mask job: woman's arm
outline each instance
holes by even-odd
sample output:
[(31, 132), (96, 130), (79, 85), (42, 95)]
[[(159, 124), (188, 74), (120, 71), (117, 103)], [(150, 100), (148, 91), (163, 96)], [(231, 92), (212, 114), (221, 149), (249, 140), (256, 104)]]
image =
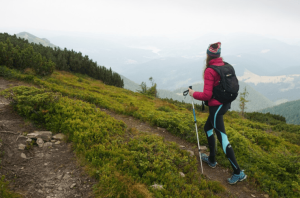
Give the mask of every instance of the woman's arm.
[(214, 70), (210, 68), (208, 68), (205, 70), (204, 77), (204, 85), (203, 92), (199, 92), (195, 91), (189, 89), (189, 94), (193, 94), (192, 95), (195, 99), (205, 101), (211, 99), (211, 98), (213, 94), (213, 87), (215, 79)]

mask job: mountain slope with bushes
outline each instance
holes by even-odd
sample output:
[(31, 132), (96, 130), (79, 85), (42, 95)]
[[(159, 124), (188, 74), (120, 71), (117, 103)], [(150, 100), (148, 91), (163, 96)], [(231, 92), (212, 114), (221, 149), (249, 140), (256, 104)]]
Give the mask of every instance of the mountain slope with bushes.
[(119, 74), (103, 66), (98, 66), (97, 63), (92, 60), (87, 56), (83, 56), (81, 52), (76, 52), (72, 50), (63, 49), (57, 48), (46, 47), (41, 44), (28, 43), (28, 40), (18, 38), (16, 35), (10, 35), (6, 33), (0, 33), (0, 65), (5, 65), (11, 68), (15, 68), (20, 70), (24, 70), (26, 68), (34, 68), (35, 72), (40, 75), (48, 75), (52, 73), (54, 68), (59, 70), (79, 73), (87, 75), (96, 79), (98, 79), (105, 83), (105, 84), (112, 85), (119, 87), (123, 87), (124, 83)]
[(295, 100), (297, 101), (292, 101), (288, 102), (275, 106), (263, 109), (263, 110), (259, 111), (263, 113), (268, 113), (280, 115), (284, 117), (285, 117), (287, 123), (300, 125), (300, 110), (299, 112), (300, 106), (300, 100)]
[[(120, 114), (130, 115), (154, 126), (165, 128), (173, 134), (185, 140), (195, 144), (196, 140), (193, 118), (190, 105), (186, 105), (172, 101), (158, 99), (113, 86), (109, 86), (85, 76), (56, 71), (51, 76), (41, 77), (19, 72), (1, 65), (0, 75), (4, 77), (28, 82), (43, 88), (16, 87), (2, 93), (12, 100), (16, 110), (22, 115), (46, 126), (48, 130), (65, 133), (74, 144), (76, 152), (83, 157), (92, 168), (93, 175), (100, 180), (97, 189), (103, 193), (116, 193), (120, 191), (130, 193), (151, 193), (156, 197), (213, 196), (212, 191), (220, 192), (220, 190), (214, 189), (213, 184), (202, 180), (198, 184), (197, 162), (187, 157), (187, 153), (182, 152), (173, 145), (165, 146), (159, 138), (140, 134), (133, 130), (128, 137), (124, 123), (115, 121), (104, 114), (99, 112), (98, 107), (104, 108)], [(273, 116), (276, 121), (268, 122), (259, 122), (255, 120), (265, 120), (258, 117), (265, 115), (257, 114), (248, 119), (241, 118), (237, 112), (232, 111), (227, 113), (224, 118), (227, 133), (240, 165), (245, 171), (251, 181), (272, 197), (298, 197), (300, 191), (299, 158), (300, 151), (299, 140), (299, 126), (285, 124), (283, 119)], [(199, 130), (203, 129), (207, 116), (207, 112), (197, 112), (197, 122)], [(219, 164), (230, 169), (229, 160), (219, 151), (217, 157)], [(155, 191), (149, 186), (154, 183), (163, 184), (165, 191)], [(206, 136), (200, 135), (200, 145), (207, 145)], [(135, 185), (142, 185), (135, 191), (125, 191)], [(179, 177), (179, 171), (189, 174), (184, 179)], [(113, 185), (120, 187), (113, 189), (108, 187)], [(218, 144), (218, 151), (223, 150)]]

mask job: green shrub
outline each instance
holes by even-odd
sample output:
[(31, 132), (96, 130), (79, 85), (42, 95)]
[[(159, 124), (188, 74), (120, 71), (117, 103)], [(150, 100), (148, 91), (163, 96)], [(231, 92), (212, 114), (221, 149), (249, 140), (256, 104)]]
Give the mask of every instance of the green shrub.
[[(225, 190), (220, 184), (214, 183), (200, 179), (200, 175), (197, 170), (198, 164), (195, 157), (190, 157), (188, 153), (182, 150), (174, 143), (166, 143), (162, 138), (155, 135), (150, 135), (138, 133), (128, 139), (124, 122), (116, 120), (98, 109), (95, 105), (84, 102), (80, 100), (64, 97), (59, 93), (54, 93), (49, 90), (32, 87), (19, 86), (5, 90), (2, 94), (9, 99), (20, 114), (38, 123), (42, 124), (49, 130), (66, 134), (69, 141), (72, 141), (77, 155), (82, 156), (87, 162), (90, 168), (92, 175), (97, 178), (99, 182), (95, 189), (95, 193), (105, 197), (205, 197), (216, 197), (213, 192), (221, 192)], [(156, 183), (163, 185), (164, 189), (159, 191), (149, 187)], [(178, 172), (183, 172), (187, 175), (182, 178)], [(129, 132), (134, 135), (134, 129)]]
[(5, 181), (5, 177), (3, 174), (0, 178), (0, 197), (3, 198), (21, 198), (21, 196), (17, 194), (10, 191), (8, 187), (9, 182)]
[[(237, 112), (228, 112), (224, 117), (226, 132), (236, 155), (240, 167), (244, 169), (250, 180), (255, 182), (261, 189), (273, 196), (286, 197), (298, 197), (300, 190), (300, 175), (299, 171), (300, 167), (299, 156), (300, 148), (292, 137), (298, 138), (299, 130), (299, 126), (285, 124), (281, 118), (267, 114), (268, 122), (258, 122), (241, 118)], [(72, 99), (79, 99), (120, 114), (128, 114), (133, 116), (152, 125), (165, 128), (173, 134), (191, 142), (196, 143), (195, 129), (194, 127), (193, 114), (182, 106), (184, 104), (171, 104), (164, 100), (152, 98), (136, 93), (127, 90), (105, 85), (93, 80), (89, 80), (90, 84), (84, 83), (80, 83), (73, 75), (60, 73), (53, 73), (51, 77), (41, 79), (34, 77), (31, 81), (37, 85), (45, 87), (53, 92), (57, 92)], [(200, 141), (201, 145), (207, 144), (206, 136), (201, 133), (208, 115), (205, 113), (197, 113), (197, 122), (200, 133)], [(222, 148), (218, 144), (218, 163), (226, 167), (231, 168), (228, 160), (222, 151)], [(28, 76), (11, 71), (10, 75), (17, 79), (25, 80)], [(147, 177), (154, 177), (152, 173), (148, 173)], [(289, 138), (287, 133), (296, 135)], [(0, 67), (0, 75), (2, 70), (8, 72)], [(165, 107), (170, 107), (166, 112)], [(57, 128), (61, 127), (58, 124)], [(147, 167), (143, 165), (142, 168)]]

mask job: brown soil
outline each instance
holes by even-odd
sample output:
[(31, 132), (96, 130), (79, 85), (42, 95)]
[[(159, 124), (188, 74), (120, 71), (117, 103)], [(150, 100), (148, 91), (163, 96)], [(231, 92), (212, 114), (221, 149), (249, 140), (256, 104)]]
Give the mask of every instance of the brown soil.
[[(63, 142), (57, 145), (53, 144), (52, 148), (41, 148), (35, 145), (28, 149), (20, 150), (18, 148), (19, 143), (25, 144), (26, 138), (25, 138), (19, 134), (28, 133), (35, 131), (44, 130), (35, 126), (32, 123), (25, 120), (16, 113), (9, 104), (7, 100), (0, 96), (0, 135), (1, 143), (0, 150), (1, 156), (0, 175), (5, 175), (6, 179), (10, 181), (10, 189), (26, 198), (75, 198), (73, 197), (88, 198), (93, 197), (92, 192), (92, 187), (96, 182), (85, 173), (83, 169), (78, 163), (72, 150), (71, 145)], [(6, 81), (0, 78), (0, 91), (11, 86), (23, 85), (24, 83)], [(26, 159), (21, 157), (22, 152), (26, 155)]]
[[(18, 138), (18, 136), (24, 132), (32, 132), (36, 130), (41, 130), (15, 113), (6, 100), (0, 96), (0, 131), (10, 131), (8, 132), (0, 132), (0, 138), (2, 141), (2, 146), (0, 146), (0, 151), (5, 151), (1, 157), (2, 161), (0, 165), (0, 175), (5, 175), (10, 182), (11, 189), (27, 198), (46, 197), (66, 198), (71, 197), (92, 197), (92, 186), (97, 182), (84, 173), (83, 168), (79, 166), (73, 153), (70, 144), (63, 143), (59, 145), (53, 145), (53, 148), (47, 149), (34, 146), (30, 149), (23, 151), (18, 150), (18, 144), (25, 142), (26, 138)], [(218, 165), (215, 169), (210, 168), (207, 164), (203, 163), (203, 174), (210, 180), (219, 181), (226, 189), (225, 193), (220, 194), (221, 197), (227, 197), (250, 198), (254, 197), (261, 198), (269, 197), (267, 194), (259, 191), (246, 180), (233, 185), (228, 185), (227, 180), (231, 175), (231, 170)], [(141, 131), (158, 135), (164, 137), (165, 141), (172, 141), (182, 146), (182, 149), (194, 151), (199, 164), (198, 172), (201, 172), (197, 144), (192, 144), (173, 135), (164, 128), (154, 127), (146, 123), (136, 119), (131, 116), (120, 115), (102, 108), (105, 112), (116, 119), (124, 121), (129, 128), (135, 128)], [(23, 85), (24, 83), (12, 81), (12, 82), (0, 78), (0, 91), (11, 86)], [(20, 157), (21, 153), (27, 154), (27, 160)], [(76, 184), (76, 187), (70, 188), (71, 184)]]

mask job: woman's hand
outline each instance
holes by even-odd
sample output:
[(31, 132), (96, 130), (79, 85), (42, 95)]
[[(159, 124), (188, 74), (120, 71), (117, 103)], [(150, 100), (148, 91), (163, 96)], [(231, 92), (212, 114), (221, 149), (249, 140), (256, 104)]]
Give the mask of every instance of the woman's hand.
[(188, 87), (189, 93), (189, 94), (192, 98), (193, 96), (193, 94), (195, 91), (189, 88)]

